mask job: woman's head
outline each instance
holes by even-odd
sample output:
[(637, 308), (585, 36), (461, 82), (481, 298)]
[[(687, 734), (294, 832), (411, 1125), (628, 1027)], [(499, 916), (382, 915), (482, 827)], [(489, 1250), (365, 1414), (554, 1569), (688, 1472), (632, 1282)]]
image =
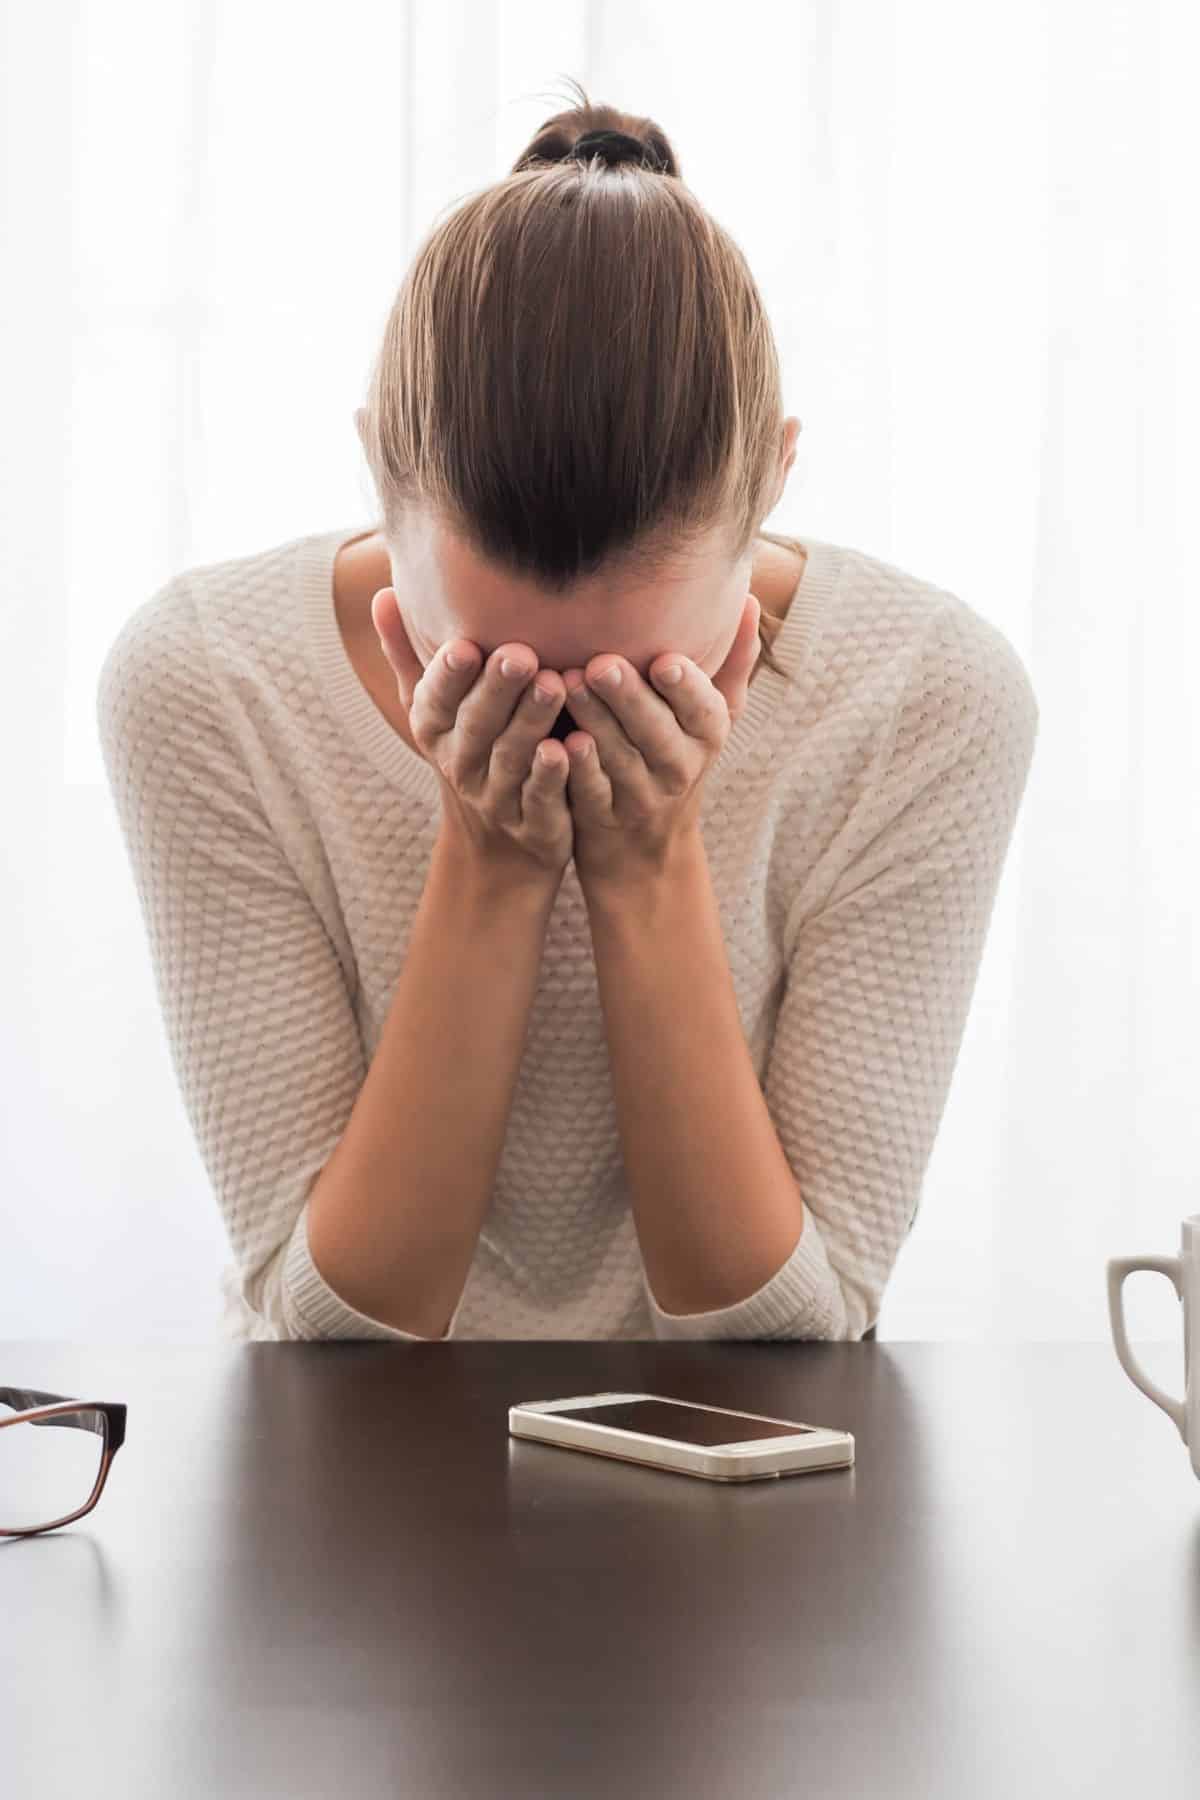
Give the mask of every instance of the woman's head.
[[(672, 147), (654, 121), (592, 104), (583, 103), (546, 121), (506, 178), (460, 202), (420, 246), (393, 305), (357, 424), (382, 508), (381, 524), (402, 619), (422, 664), (452, 635), (472, 638), (486, 654), (509, 639), (528, 643), (547, 668), (583, 667), (600, 651), (618, 651), (643, 672), (664, 649), (679, 649), (711, 675), (725, 661), (745, 605), (756, 534), (781, 495), (800, 423), (783, 417), (776, 348), (755, 283), (739, 249), (685, 188)], [(598, 131), (628, 134), (584, 145), (572, 155), (577, 140)]]

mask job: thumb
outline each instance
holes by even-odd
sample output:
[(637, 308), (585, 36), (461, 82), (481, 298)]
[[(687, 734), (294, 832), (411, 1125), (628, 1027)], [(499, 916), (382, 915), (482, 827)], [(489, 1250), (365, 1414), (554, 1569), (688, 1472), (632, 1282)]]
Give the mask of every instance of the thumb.
[(731, 719), (738, 718), (744, 706), (750, 677), (759, 654), (759, 624), (761, 617), (761, 605), (754, 593), (747, 593), (737, 633), (722, 666), (711, 678), (712, 683), (724, 696)]
[(373, 596), (370, 606), (371, 616), (384, 653), (396, 677), (405, 706), (411, 708), (414, 689), (424, 672), (424, 666), (413, 650), (401, 616), (394, 588), (385, 586)]

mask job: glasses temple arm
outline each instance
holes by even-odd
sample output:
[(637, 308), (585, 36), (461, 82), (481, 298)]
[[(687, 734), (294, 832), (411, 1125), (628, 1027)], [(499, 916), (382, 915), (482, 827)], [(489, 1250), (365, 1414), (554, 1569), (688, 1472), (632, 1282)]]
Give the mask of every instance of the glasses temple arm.
[[(0, 1387), (0, 1403), (18, 1412), (43, 1405), (51, 1405), (67, 1401), (70, 1397), (11, 1387)], [(77, 1413), (23, 1421), (29, 1424), (45, 1426), (60, 1426), (91, 1431), (103, 1436), (105, 1429), (103, 1414), (82, 1407)]]

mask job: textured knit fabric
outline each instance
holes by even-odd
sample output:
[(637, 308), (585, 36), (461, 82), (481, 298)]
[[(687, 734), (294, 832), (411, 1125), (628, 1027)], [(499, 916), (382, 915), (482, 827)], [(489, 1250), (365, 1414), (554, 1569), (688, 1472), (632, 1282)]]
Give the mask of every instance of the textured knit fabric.
[[(489, 1209), (447, 1337), (466, 1339), (741, 1338), (859, 1339), (872, 1323), (914, 1215), (951, 1082), (1000, 876), (1032, 758), (1039, 711), (1025, 667), (1003, 634), (956, 596), (856, 550), (805, 537), (806, 565), (773, 649), (788, 679), (760, 666), (722, 753), (705, 776), (700, 822), (744, 1035), (804, 1207), (804, 1224), (789, 1260), (757, 1291), (729, 1308), (681, 1317), (662, 1311), (646, 1281), (624, 1173), (588, 919), (573, 862), (568, 865), (550, 917), (519, 1077)], [(221, 1279), (223, 1333), (231, 1339), (417, 1338), (354, 1310), (324, 1279), (308, 1251), (308, 1195), (344, 1129), (379, 1039), (424, 886), (441, 816), (438, 775), (385, 721), (349, 661), (334, 614), (332, 572), (338, 546), (373, 529), (360, 523), (178, 573), (130, 614), (107, 652), (96, 693), (102, 752), (144, 922), (172, 1064), (231, 1247)]]

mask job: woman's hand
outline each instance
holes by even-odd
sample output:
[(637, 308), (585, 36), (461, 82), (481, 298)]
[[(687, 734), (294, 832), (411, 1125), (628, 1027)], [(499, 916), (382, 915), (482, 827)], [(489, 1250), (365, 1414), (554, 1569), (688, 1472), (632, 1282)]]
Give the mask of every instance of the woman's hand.
[[(414, 744), (440, 777), (444, 828), (492, 873), (515, 872), (519, 879), (546, 881), (556, 889), (572, 853), (572, 821), (565, 797), (567, 756), (560, 745), (547, 737), (563, 702), (563, 683), (556, 672), (539, 669), (531, 648), (511, 641), (498, 647), (482, 668), (479, 646), (462, 637), (447, 641), (426, 668), (412, 650), (393, 588), (383, 588), (372, 598), (371, 613), (382, 647), (395, 676)], [(458, 669), (448, 667), (449, 652), (462, 660)], [(502, 665), (507, 659), (516, 672), (506, 675)]]
[[(620, 656), (598, 655), (584, 670), (565, 670), (566, 705), (581, 729), (564, 739), (570, 762), (566, 792), (574, 824), (574, 862), (581, 885), (618, 885), (663, 869), (676, 842), (697, 826), (702, 778), (723, 749), (730, 730), (744, 709), (749, 679), (758, 657), (759, 602), (749, 593), (736, 637), (722, 666), (711, 678), (687, 657), (666, 651), (654, 660), (645, 682), (630, 662)], [(621, 671), (621, 684), (609, 688), (596, 678), (614, 666)], [(683, 671), (675, 685), (663, 677), (675, 664)]]

